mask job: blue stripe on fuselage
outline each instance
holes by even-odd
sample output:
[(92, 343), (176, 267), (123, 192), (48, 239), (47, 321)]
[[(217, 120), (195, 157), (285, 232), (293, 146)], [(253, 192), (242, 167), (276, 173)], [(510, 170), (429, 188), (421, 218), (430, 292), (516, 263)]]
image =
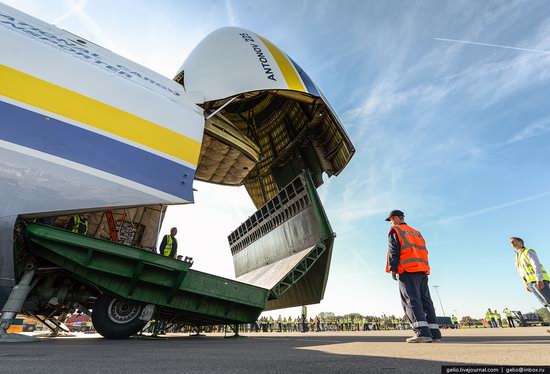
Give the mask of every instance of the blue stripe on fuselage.
[(195, 171), (191, 168), (119, 141), (43, 115), (17, 106), (0, 101), (0, 139), (94, 168), (135, 182), (172, 195), (188, 201), (193, 201), (193, 194), (192, 185)]
[(316, 87), (311, 79), (303, 69), (293, 60), (289, 57), (290, 60), (294, 66), (309, 93), (318, 97), (320, 97), (321, 96)]

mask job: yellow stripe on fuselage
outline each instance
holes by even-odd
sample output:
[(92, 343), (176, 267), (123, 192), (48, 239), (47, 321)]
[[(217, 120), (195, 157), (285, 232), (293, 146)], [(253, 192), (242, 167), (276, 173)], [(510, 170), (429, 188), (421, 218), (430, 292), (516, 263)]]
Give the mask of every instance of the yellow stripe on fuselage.
[(195, 166), (198, 161), (201, 143), (164, 127), (99, 101), (46, 81), (0, 64), (0, 95), (56, 114), (115, 135), (174, 157)]
[(288, 85), (289, 89), (303, 92), (307, 92), (306, 88), (305, 88), (303, 83), (296, 70), (285, 54), (277, 47), (268, 40), (258, 35), (258, 36), (266, 46), (276, 61)]

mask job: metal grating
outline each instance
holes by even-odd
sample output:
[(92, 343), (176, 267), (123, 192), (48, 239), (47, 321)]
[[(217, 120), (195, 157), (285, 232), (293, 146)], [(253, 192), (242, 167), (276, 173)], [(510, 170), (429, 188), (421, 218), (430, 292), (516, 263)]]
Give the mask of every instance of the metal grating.
[(265, 204), (227, 237), (231, 248), (232, 255), (236, 254), (257, 240), (293, 217), (311, 205), (311, 201), (308, 194), (303, 176), (301, 174), (285, 187), (272, 199)]

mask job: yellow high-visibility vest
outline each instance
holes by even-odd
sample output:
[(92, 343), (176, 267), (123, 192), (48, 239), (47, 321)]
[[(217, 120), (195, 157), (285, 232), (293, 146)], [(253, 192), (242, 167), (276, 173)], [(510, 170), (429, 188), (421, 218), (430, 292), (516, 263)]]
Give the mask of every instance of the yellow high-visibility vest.
[(169, 257), (171, 253), (173, 244), (173, 240), (171, 236), (172, 235), (165, 235), (166, 239), (166, 244), (163, 255)]
[[(522, 278), (523, 283), (526, 284), (532, 283), (537, 281), (534, 269), (528, 256), (527, 255), (529, 251), (535, 251), (528, 248), (521, 248), (520, 252), (516, 253), (515, 262), (516, 267)], [(541, 264), (541, 268), (543, 275), (543, 280), (550, 282), (550, 278), (542, 265)]]
[(75, 233), (79, 233), (79, 231), (81, 224), (84, 225), (84, 231), (82, 234), (86, 235), (86, 234), (88, 230), (88, 221), (86, 220), (81, 220), (80, 216), (78, 215), (77, 215), (72, 216), (72, 217), (74, 221), (73, 228), (72, 226), (71, 232)]

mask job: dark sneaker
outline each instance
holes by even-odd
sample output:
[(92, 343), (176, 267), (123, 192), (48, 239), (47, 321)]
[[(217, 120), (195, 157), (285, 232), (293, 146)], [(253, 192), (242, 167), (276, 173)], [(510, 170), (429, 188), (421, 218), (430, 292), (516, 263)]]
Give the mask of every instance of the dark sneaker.
[(430, 343), (434, 340), (430, 337), (418, 336), (414, 336), (410, 338), (405, 339), (407, 343)]

